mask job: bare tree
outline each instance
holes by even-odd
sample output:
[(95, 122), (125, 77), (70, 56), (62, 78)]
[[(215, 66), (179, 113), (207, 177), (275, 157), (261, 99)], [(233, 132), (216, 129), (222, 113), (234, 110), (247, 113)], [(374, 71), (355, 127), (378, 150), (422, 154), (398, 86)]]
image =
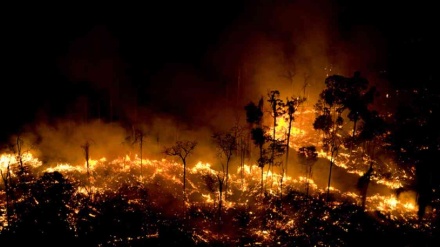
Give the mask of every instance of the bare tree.
[(186, 174), (187, 160), (188, 156), (192, 154), (194, 150), (197, 145), (197, 141), (191, 141), (185, 140), (187, 141), (177, 141), (173, 146), (166, 148), (165, 149), (165, 154), (169, 156), (176, 156), (180, 158), (183, 164), (183, 192), (184, 200), (186, 200)]
[[(222, 170), (223, 177), (220, 182), (219, 178), (219, 184), (224, 185), (225, 193), (225, 200), (227, 196), (227, 191), (229, 172), (229, 165), (232, 157), (234, 153), (237, 149), (237, 139), (234, 132), (234, 128), (229, 132), (225, 133), (219, 132), (215, 133), (212, 137), (217, 147), (217, 156), (219, 157)], [(221, 189), (220, 192), (221, 194)]]
[(32, 147), (32, 144), (31, 146), (26, 145), (29, 148), (25, 150), (25, 144), (24, 140), (22, 139), (20, 135), (17, 135), (16, 140), (15, 138), (15, 143), (9, 145), (10, 150), (16, 155), (16, 159), (18, 163), (18, 172), (17, 174), (20, 181), (23, 182), (26, 180), (30, 179), (29, 176), (29, 170), (28, 172), (29, 167), (25, 166), (24, 155), (29, 152)]
[(135, 129), (134, 135), (134, 139), (133, 144), (138, 143), (139, 143), (140, 163), (140, 174), (141, 180), (143, 177), (143, 155), (142, 157), (143, 152), (143, 148), (144, 138), (146, 135), (143, 130), (139, 129)]
[(15, 153), (16, 153), (16, 156), (19, 166), (20, 173), (23, 173), (24, 171), (24, 165), (23, 160), (24, 150), (23, 152), (24, 143), (23, 139), (22, 139), (19, 134), (16, 138), (15, 148), (13, 148)]
[(90, 198), (92, 194), (91, 180), (90, 163), (89, 164), (90, 156), (90, 151), (91, 141), (87, 140), (81, 147), (83, 150), (84, 156), (86, 163), (87, 179), (87, 183), (86, 190), (88, 190), (89, 196)]
[(82, 148), (84, 152), (84, 156), (86, 161), (86, 167), (87, 171), (88, 183), (90, 183), (90, 168), (89, 164), (90, 154), (90, 143), (91, 142), (87, 141), (80, 147)]

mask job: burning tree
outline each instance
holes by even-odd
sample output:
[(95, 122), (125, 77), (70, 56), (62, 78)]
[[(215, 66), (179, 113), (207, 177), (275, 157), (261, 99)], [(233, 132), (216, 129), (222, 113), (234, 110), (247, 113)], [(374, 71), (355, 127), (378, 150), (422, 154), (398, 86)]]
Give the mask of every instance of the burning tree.
[(180, 158), (182, 162), (183, 166), (183, 192), (184, 200), (186, 200), (186, 193), (185, 195), (186, 187), (186, 173), (187, 161), (187, 157), (192, 154), (194, 150), (197, 145), (197, 141), (190, 141), (187, 140), (183, 141), (178, 141), (172, 146), (165, 149), (165, 154), (169, 156), (176, 156)]
[[(278, 126), (277, 119), (285, 114), (285, 104), (279, 97), (281, 93), (277, 90), (273, 90), (268, 93), (268, 100), (267, 100), (270, 104), (270, 113), (273, 120), (272, 132), (272, 136), (268, 136), (270, 143), (269, 147), (271, 154), (268, 161), (269, 165), (268, 174), (271, 169), (273, 175), (273, 166), (280, 166), (282, 171), (281, 170), (280, 183), (280, 198), (282, 198), (282, 191), (283, 181), (285, 170), (283, 165), (282, 167), (282, 161), (277, 161), (277, 158), (283, 155), (286, 149), (286, 144), (283, 142), (286, 140), (281, 140), (276, 137), (276, 127)], [(271, 183), (273, 183), (273, 179), (271, 179)]]
[(9, 145), (10, 150), (16, 155), (16, 160), (18, 164), (18, 174), (20, 179), (25, 179), (26, 175), (28, 175), (28, 169), (25, 165), (24, 158), (23, 160), (24, 155), (30, 151), (31, 150), (25, 150), (25, 143), (19, 134), (15, 139), (15, 143)]

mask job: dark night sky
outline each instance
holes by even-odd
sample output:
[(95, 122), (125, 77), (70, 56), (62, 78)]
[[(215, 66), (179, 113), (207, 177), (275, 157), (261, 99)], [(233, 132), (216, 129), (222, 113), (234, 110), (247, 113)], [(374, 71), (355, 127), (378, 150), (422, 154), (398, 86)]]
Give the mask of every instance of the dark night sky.
[[(74, 98), (83, 91), (92, 90), (82, 78), (73, 78), (66, 69), (73, 64), (66, 64), (66, 57), (73, 55), (87, 60), (88, 56), (100, 56), (100, 52), (107, 54), (117, 53), (115, 72), (109, 73), (107, 80), (124, 84), (128, 94), (139, 89), (151, 88), (151, 78), (155, 77), (157, 72), (170, 64), (188, 64), (207, 80), (217, 80), (216, 70), (206, 63), (206, 54), (220, 44), (222, 35), (234, 25), (243, 21), (257, 25), (258, 21), (252, 22), (256, 11), (260, 11), (268, 1), (167, 1), (160, 4), (97, 6), (39, 6), (10, 10), (14, 17), (4, 22), (3, 39), (6, 43), (2, 48), (3, 79), (0, 101), (4, 112), (2, 122), (1, 139), (19, 129), (22, 124), (33, 121), (37, 111), (50, 109), (50, 114), (61, 114)], [(334, 18), (338, 24), (337, 28), (342, 38), (347, 38), (360, 27), (368, 27), (377, 31), (386, 44), (386, 75), (394, 86), (406, 87), (415, 83), (431, 85), (439, 78), (434, 72), (438, 64), (438, 39), (434, 4), (421, 1), (412, 3), (384, 4), (379, 0), (361, 1), (338, 0), (332, 3), (335, 8)], [(109, 43), (97, 42), (96, 46), (83, 47), (73, 44), (93, 30)], [(214, 91), (223, 84), (219, 83), (211, 85)], [(143, 100), (151, 105), (147, 94)], [(103, 74), (91, 72), (96, 78)], [(96, 69), (91, 63), (89, 70)], [(104, 86), (98, 83), (93, 86)]]

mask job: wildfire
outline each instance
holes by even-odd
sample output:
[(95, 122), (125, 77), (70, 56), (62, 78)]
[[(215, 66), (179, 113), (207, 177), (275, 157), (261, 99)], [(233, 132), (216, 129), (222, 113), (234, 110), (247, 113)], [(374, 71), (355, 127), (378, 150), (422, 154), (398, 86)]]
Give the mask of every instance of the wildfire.
[[(180, 184), (181, 179), (176, 179), (180, 176), (181, 165), (164, 159), (160, 161), (144, 159), (142, 162), (145, 166), (145, 182), (152, 181), (158, 176), (165, 176), (171, 183)], [(139, 169), (140, 161), (137, 157), (130, 159), (129, 157), (121, 158), (108, 162), (104, 156), (98, 160), (89, 160), (89, 167), (94, 177), (98, 176), (97, 171), (101, 171), (105, 168), (110, 169), (114, 173), (126, 173), (135, 169)], [(371, 204), (372, 209), (383, 211), (393, 211), (397, 209), (407, 212), (414, 212), (415, 206), (413, 202), (406, 201), (402, 202), (397, 198), (393, 196), (374, 195), (367, 199)], [(256, 186), (260, 181), (260, 168), (255, 165), (244, 165), (245, 176), (242, 191), (254, 190), (255, 194), (258, 194)], [(284, 175), (283, 181), (286, 188), (296, 188), (301, 191), (303, 187), (307, 182), (312, 190), (320, 190), (313, 179), (302, 176), (295, 178)], [(82, 165), (78, 166), (65, 163), (61, 163), (41, 170), (44, 172), (52, 172), (57, 171), (67, 174), (80, 173), (84, 174), (87, 168)], [(217, 172), (209, 163), (204, 163), (200, 161), (189, 170), (190, 176), (196, 179), (203, 175), (216, 176)], [(264, 178), (268, 184), (272, 184), (268, 189), (269, 193), (274, 195), (278, 193), (281, 175), (272, 170), (268, 170), (263, 173)], [(205, 203), (212, 204), (216, 201), (211, 193), (202, 193), (197, 191), (203, 191), (201, 183), (189, 181), (192, 189), (191, 193), (200, 193), (200, 199)], [(90, 190), (97, 191), (110, 187), (103, 181), (98, 181), (95, 177), (95, 185), (89, 188), (85, 186), (80, 186), (77, 193), (90, 194)], [(7, 166), (13, 164), (17, 163), (16, 156), (9, 154), (3, 154), (0, 156), (2, 173), (4, 172)], [(36, 168), (43, 167), (43, 163), (29, 153), (22, 159)], [(241, 167), (234, 173), (230, 174), (231, 186), (240, 186)], [(359, 197), (355, 192), (344, 193), (347, 196), (355, 198)], [(230, 207), (235, 207), (234, 201), (229, 201), (225, 206)], [(340, 190), (331, 186), (329, 191), (340, 193)], [(236, 188), (229, 188), (227, 193), (232, 193)], [(320, 188), (323, 193), (328, 188)], [(121, 164), (123, 162), (127, 163), (125, 165)], [(96, 186), (101, 185), (102, 187)]]
[[(286, 122), (286, 119), (282, 117), (278, 117), (277, 120), (277, 125), (275, 129), (277, 133), (284, 133), (281, 135), (286, 135), (288, 131), (289, 124), (287, 120)], [(290, 134), (293, 138), (297, 137), (301, 137), (306, 135), (306, 131), (300, 128), (295, 126), (295, 122), (294, 124), (293, 122), (290, 130)]]
[[(350, 191), (344, 192), (339, 188), (333, 186), (327, 187), (318, 186), (313, 178), (299, 174), (294, 177), (289, 176), (271, 167), (265, 167), (263, 171), (255, 164), (245, 164), (235, 169), (230, 169), (230, 174), (225, 174), (209, 163), (199, 161), (194, 164), (188, 164), (186, 176), (185, 207), (190, 207), (194, 205), (201, 205), (214, 209), (221, 203), (225, 211), (241, 208), (249, 208), (247, 217), (250, 221), (255, 220), (259, 217), (257, 211), (264, 211), (263, 206), (255, 201), (262, 199), (261, 180), (263, 177), (265, 193), (273, 197), (296, 195), (289, 194), (292, 190), (307, 194), (306, 198), (318, 201), (322, 200), (322, 196), (329, 190), (336, 200), (329, 204), (329, 210), (335, 210), (347, 201), (360, 205), (361, 196), (357, 193)], [(183, 164), (166, 159), (154, 160), (142, 156), (142, 160), (135, 154), (123, 154), (117, 159), (109, 160), (105, 157), (93, 159), (77, 164), (60, 163), (50, 164), (44, 164), (37, 158), (33, 157), (32, 153), (27, 152), (20, 157), (9, 153), (1, 154), (0, 159), (0, 169), (3, 174), (10, 172), (12, 177), (16, 176), (15, 172), (20, 162), (29, 166), (38, 174), (57, 171), (77, 182), (75, 194), (93, 196), (97, 194), (103, 194), (107, 191), (113, 191), (126, 181), (144, 186), (151, 185), (160, 189), (157, 200), (150, 203), (160, 205), (162, 195), (165, 191), (175, 198), (183, 198), (182, 188), (183, 184)], [(371, 213), (378, 212), (388, 215), (393, 219), (403, 219), (407, 221), (416, 219), (416, 213), (417, 209), (414, 196), (398, 196), (386, 193), (370, 195), (366, 197), (366, 210)], [(333, 160), (333, 164), (349, 173), (363, 176), (369, 165), (369, 159), (353, 160), (346, 150), (342, 150), (338, 156), (332, 158), (328, 153), (321, 149), (317, 149), (319, 159)], [(398, 170), (389, 162), (385, 162), (372, 178), (377, 184), (381, 184), (391, 189), (401, 188), (404, 182), (412, 179), (412, 175)], [(274, 228), (284, 229), (290, 234), (298, 236), (302, 234), (298, 228), (301, 223), (312, 221), (304, 215), (295, 215), (295, 211), (289, 215), (281, 215), (278, 210), (267, 212)], [(291, 141), (288, 146), (296, 149), (303, 145), (311, 143), (320, 143), (317, 139), (295, 122), (291, 129)], [(210, 239), (220, 240), (228, 236), (217, 235), (213, 236), (212, 230), (205, 228), (193, 232), (193, 238), (200, 242), (208, 243)], [(254, 225), (254, 233), (257, 239), (255, 244), (275, 241), (275, 233), (270, 230), (262, 230)], [(276, 132), (279, 138), (284, 138), (287, 132), (288, 124), (283, 118), (279, 118)], [(3, 201), (0, 205), (0, 228), (7, 225)], [(325, 223), (333, 221), (328, 210), (318, 218)], [(340, 227), (343, 231), (347, 231), (347, 225), (341, 220), (336, 220), (331, 223)], [(138, 199), (129, 201), (133, 204), (144, 203)], [(4, 198), (4, 191), (0, 191), (0, 197)], [(152, 232), (151, 236), (157, 236), (157, 232)], [(204, 214), (199, 208), (197, 214)], [(219, 183), (224, 183), (221, 191)], [(390, 175), (381, 176), (382, 172)]]

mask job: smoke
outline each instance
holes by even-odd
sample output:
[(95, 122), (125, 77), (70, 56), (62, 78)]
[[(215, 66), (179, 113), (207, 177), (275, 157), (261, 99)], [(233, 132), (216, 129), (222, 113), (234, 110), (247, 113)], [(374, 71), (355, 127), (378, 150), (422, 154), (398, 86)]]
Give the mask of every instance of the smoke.
[[(42, 117), (30, 126), (33, 142), (38, 143), (38, 148), (47, 160), (58, 161), (80, 162), (84, 157), (81, 147), (87, 141), (91, 142), (91, 158), (111, 157), (121, 153), (124, 147), (132, 153), (139, 152), (133, 137), (135, 130), (141, 130), (145, 135), (145, 155), (158, 158), (163, 157), (163, 148), (181, 139), (195, 140), (199, 142), (195, 156), (215, 161), (211, 137), (214, 131), (227, 130), (236, 124), (245, 124), (244, 106), (251, 101), (256, 102), (270, 90), (280, 90), (282, 99), (292, 96), (307, 96), (307, 106), (313, 105), (324, 86), (325, 77), (332, 74), (351, 76), (355, 70), (360, 70), (373, 83), (376, 69), (380, 68), (381, 49), (383, 44), (375, 30), (367, 26), (353, 26), (347, 31), (340, 28), (340, 8), (328, 1), (300, 1), (253, 2), (246, 4), (242, 12), (229, 24), (218, 33), (217, 40), (208, 46), (202, 57), (188, 59), (200, 62), (170, 61), (161, 61), (155, 66), (148, 66), (154, 63), (145, 51), (152, 51), (155, 47), (142, 48), (150, 44), (132, 40), (131, 44), (117, 33), (111, 23), (97, 25), (73, 40), (59, 60), (59, 68), (77, 91), (75, 96), (67, 96), (65, 113), (54, 118)], [(151, 30), (138, 28), (133, 28), (126, 32), (136, 32), (135, 37), (156, 35)], [(145, 57), (134, 61), (128, 59), (127, 50), (137, 50)]]
[(88, 123), (81, 123), (61, 120), (54, 124), (42, 123), (32, 126), (22, 135), (20, 137), (27, 146), (30, 147), (29, 151), (36, 154), (43, 162), (43, 164), (50, 164), (63, 163), (80, 164), (86, 161), (83, 147), (88, 142), (90, 146), (90, 158), (97, 160), (105, 157), (109, 159), (117, 158), (125, 147), (124, 141), (127, 134), (125, 130), (117, 123), (104, 123), (99, 120), (95, 120)]
[(335, 74), (351, 76), (357, 69), (374, 84), (380, 70), (385, 64), (384, 52), (385, 44), (379, 37), (379, 33), (369, 26), (353, 26), (347, 31), (341, 28), (339, 13), (342, 11), (336, 6), (327, 1), (312, 2), (308, 1), (278, 1), (272, 3), (256, 4), (250, 7), (242, 17), (223, 34), (220, 45), (211, 51), (210, 55), (207, 59), (229, 83), (229, 87), (238, 95), (240, 104), (246, 103), (251, 100), (257, 100), (261, 95), (265, 96), (269, 90), (279, 89), (283, 97), (298, 96), (306, 96), (311, 104), (317, 101), (317, 96), (324, 87), (324, 81), (327, 76)]

